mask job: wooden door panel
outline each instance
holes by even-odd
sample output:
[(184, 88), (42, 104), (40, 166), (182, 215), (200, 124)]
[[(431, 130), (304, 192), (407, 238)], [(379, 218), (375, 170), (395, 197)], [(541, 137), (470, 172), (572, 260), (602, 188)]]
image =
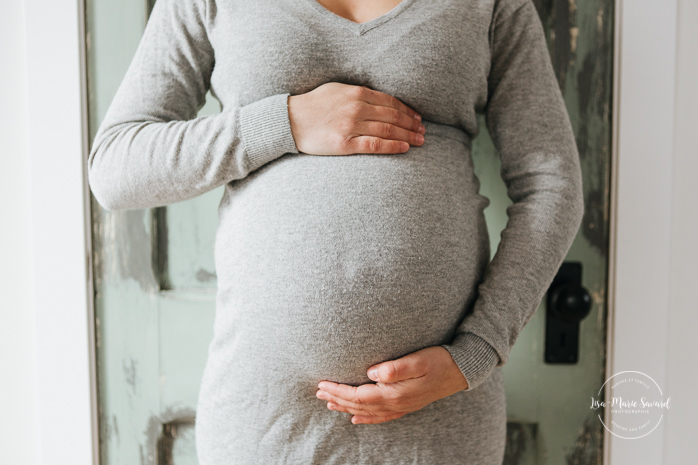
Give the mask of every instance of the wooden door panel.
[(195, 411), (199, 387), (208, 353), (208, 346), (213, 336), (213, 327), (215, 315), (215, 301), (207, 297), (195, 298), (189, 295), (170, 294), (160, 297), (160, 320), (159, 324), (160, 340), (160, 396), (161, 412), (180, 410), (193, 414)]
[[(107, 212), (92, 199), (92, 221), (100, 434), (100, 459), (102, 464), (196, 464), (194, 428), (198, 390), (213, 330), (216, 282), (213, 253), (218, 207), (223, 191), (221, 187), (189, 201), (150, 210)], [(613, 0), (578, 3), (562, 0), (534, 0), (549, 38), (551, 55), (576, 134), (583, 171), (586, 208), (584, 221), (566, 260), (583, 262), (583, 284), (593, 296), (592, 312), (580, 325), (580, 358), (576, 365), (549, 365), (543, 359), (546, 308), (544, 303), (521, 333), (504, 369), (507, 390), (508, 432), (506, 464), (601, 464), (603, 429), (587, 402), (604, 381), (610, 161), (613, 21)], [(87, 55), (90, 128), (92, 139), (138, 46), (152, 2), (148, 0), (87, 0)], [(511, 203), (500, 175), (498, 155), (487, 132), (484, 117), (480, 116), (481, 133), (474, 141), (473, 158), (482, 193), (492, 202), (485, 211), (493, 254), (507, 221), (506, 207)], [(199, 115), (218, 113), (221, 105), (209, 94)]]

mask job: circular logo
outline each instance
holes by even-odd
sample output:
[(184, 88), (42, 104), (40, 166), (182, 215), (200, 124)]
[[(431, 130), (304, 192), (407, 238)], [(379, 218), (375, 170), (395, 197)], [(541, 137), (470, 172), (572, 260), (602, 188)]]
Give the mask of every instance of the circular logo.
[[(664, 415), (664, 411), (670, 408), (670, 397), (664, 399), (662, 391), (655, 381), (647, 375), (638, 371), (623, 371), (615, 374), (606, 380), (597, 393), (597, 398), (592, 397), (591, 409), (610, 408), (610, 424), (604, 423), (603, 414), (599, 413), (598, 418), (607, 430), (615, 436), (625, 439), (638, 439), (651, 433), (660, 423)], [(609, 401), (605, 403), (603, 395), (604, 388), (610, 389)]]

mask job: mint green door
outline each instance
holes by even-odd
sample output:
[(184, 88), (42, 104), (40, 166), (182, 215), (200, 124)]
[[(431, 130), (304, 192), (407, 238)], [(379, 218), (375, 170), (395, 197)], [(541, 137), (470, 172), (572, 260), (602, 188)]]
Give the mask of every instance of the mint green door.
[[(92, 220), (96, 337), (98, 369), (100, 464), (195, 464), (194, 426), (197, 396), (213, 328), (215, 304), (216, 277), (212, 251), (222, 187), (189, 201), (150, 210), (105, 211), (92, 199)], [(579, 325), (579, 357), (577, 363), (551, 364), (545, 360), (546, 301), (521, 333), (504, 370), (507, 388), (508, 432), (506, 464), (601, 464), (604, 429), (588, 402), (605, 380), (606, 299), (611, 121), (613, 0), (576, 4), (567, 0), (535, 0), (548, 35), (551, 55), (575, 130), (584, 173), (586, 214), (567, 260), (583, 263), (582, 283), (592, 297), (591, 312)], [(135, 53), (152, 5), (148, 0), (87, 0), (86, 11), (90, 131), (92, 139)], [(492, 201), (486, 212), (493, 256), (507, 220), (506, 207), (511, 203), (499, 174), (498, 155), (487, 133), (484, 117), (480, 117), (481, 134), (475, 140), (473, 153), (482, 193)], [(209, 94), (200, 115), (220, 112), (219, 103)]]

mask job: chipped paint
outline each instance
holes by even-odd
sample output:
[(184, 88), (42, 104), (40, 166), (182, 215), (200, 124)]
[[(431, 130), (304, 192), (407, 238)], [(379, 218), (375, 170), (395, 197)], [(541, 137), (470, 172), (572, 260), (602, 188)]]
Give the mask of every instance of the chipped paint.
[(127, 362), (127, 360), (123, 360), (123, 365), (124, 377), (126, 382), (132, 389), (135, 395), (137, 388), (137, 368), (136, 370), (137, 361), (130, 357)]
[(601, 465), (603, 462), (603, 426), (596, 415), (601, 415), (603, 418), (603, 408), (600, 408), (586, 419), (580, 431), (572, 451), (566, 457), (566, 465)]
[(601, 19), (612, 11), (612, 4), (608, 2), (600, 2), (595, 13), (597, 27), (595, 40), (588, 43), (587, 47), (593, 47), (592, 51), (587, 52), (577, 76), (578, 94), (579, 128), (576, 133), (584, 175), (586, 209), (581, 229), (584, 236), (592, 246), (606, 257), (608, 253), (608, 213), (610, 206), (609, 190), (610, 176), (610, 159), (611, 131), (610, 118), (612, 78), (612, 31), (603, 28), (608, 25)]
[(594, 288), (596, 289), (589, 289), (590, 296), (592, 301), (595, 305), (599, 305), (605, 303), (605, 294), (604, 290), (599, 288)]
[(150, 261), (151, 240), (149, 231), (144, 220), (149, 214), (148, 210), (138, 210), (106, 211), (99, 207), (94, 209), (93, 226), (93, 247), (95, 251), (93, 261), (96, 288), (100, 288), (104, 284), (102, 280), (109, 276), (121, 280), (133, 280), (138, 283), (143, 290), (150, 291), (156, 286)]
[[(603, 311), (598, 311), (597, 314), (596, 324), (597, 328), (605, 334), (606, 320), (606, 313)], [(602, 291), (604, 296), (600, 298), (604, 301), (598, 303), (599, 305), (604, 304), (606, 300), (606, 296), (605, 289), (599, 291), (599, 295)], [(601, 348), (605, 353), (605, 343)], [(602, 309), (605, 307), (601, 306), (599, 307)]]
[(196, 273), (196, 277), (197, 281), (202, 282), (211, 282), (216, 281), (217, 277), (215, 273), (200, 268)]
[(519, 465), (537, 463), (536, 459), (538, 455), (537, 447), (538, 437), (538, 425), (534, 423), (511, 422), (507, 422), (507, 440), (505, 450), (505, 456), (502, 465)]
[(577, 8), (576, 1), (574, 0), (569, 0), (569, 11), (573, 13), (576, 12)]
[(151, 463), (152, 459), (151, 457), (149, 462), (149, 457), (148, 457), (144, 447), (142, 444), (139, 444), (140, 465), (146, 465)]
[(577, 38), (577, 37), (579, 33), (579, 28), (575, 26), (571, 26), (573, 27), (570, 27), (570, 34), (569, 32), (570, 40), (570, 51), (572, 55), (576, 52)]
[(119, 441), (120, 443), (119, 432), (117, 416), (116, 415), (112, 415), (112, 427), (114, 434), (115, 439), (118, 445)]
[(572, 47), (572, 30), (576, 25), (576, 17), (575, 12), (571, 11), (569, 1), (558, 0), (553, 2), (553, 10), (552, 15), (553, 23), (552, 27), (555, 32), (552, 47), (553, 65), (557, 72), (560, 85), (564, 94), (566, 87), (568, 69), (574, 65), (575, 57), (575, 53)]
[(162, 421), (158, 415), (153, 414), (149, 418), (144, 433), (145, 439), (144, 444), (141, 444), (142, 452), (141, 465), (153, 465), (157, 464), (156, 457), (157, 459), (157, 446), (162, 430)]
[(576, 12), (577, 8), (575, 0), (569, 0), (569, 8), (570, 22), (569, 33), (570, 43), (569, 41), (570, 57), (573, 61), (576, 52), (577, 46), (577, 39), (579, 32), (579, 27), (575, 25), (576, 19)]
[(172, 465), (176, 462), (173, 452), (178, 435), (177, 434), (182, 427), (194, 425), (195, 419), (195, 411), (189, 408), (176, 408), (170, 407), (162, 412), (158, 417), (151, 417), (147, 434), (148, 440), (147, 450), (154, 451), (157, 457), (157, 465)]
[(164, 207), (159, 207), (152, 210), (152, 260), (154, 273), (161, 291), (186, 291), (192, 289), (209, 291), (216, 289), (217, 277), (214, 271), (213, 248), (218, 221), (215, 207), (220, 201), (224, 187), (207, 192), (196, 198)]

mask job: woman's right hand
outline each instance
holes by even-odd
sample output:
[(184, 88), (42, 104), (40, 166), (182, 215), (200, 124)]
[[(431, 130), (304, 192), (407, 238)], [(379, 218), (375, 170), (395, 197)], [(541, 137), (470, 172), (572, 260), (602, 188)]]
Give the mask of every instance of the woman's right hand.
[(288, 103), (292, 134), (299, 152), (314, 155), (348, 155), (358, 153), (377, 153), (386, 154), (405, 153), (411, 145), (423, 145), (424, 126), (420, 123), (421, 117), (413, 110), (393, 96), (363, 86), (349, 85), (337, 82), (328, 82), (304, 94), (289, 96)]

